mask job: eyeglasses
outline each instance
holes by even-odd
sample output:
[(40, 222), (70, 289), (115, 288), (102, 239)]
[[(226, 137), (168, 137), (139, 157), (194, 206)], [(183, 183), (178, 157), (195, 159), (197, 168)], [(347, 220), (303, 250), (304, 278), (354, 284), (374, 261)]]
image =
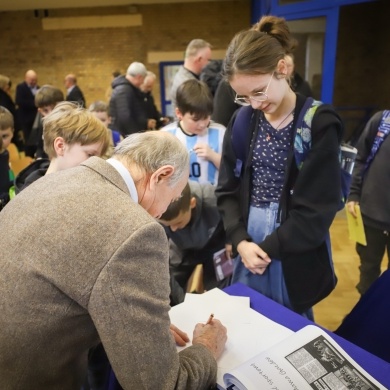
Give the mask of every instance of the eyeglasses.
[(257, 92), (252, 95), (248, 96), (245, 96), (236, 94), (234, 101), (236, 103), (243, 106), (247, 106), (251, 105), (251, 101), (262, 102), (263, 102), (269, 99), (268, 98), (267, 92), (274, 74), (274, 72), (273, 72), (267, 85), (265, 91)]

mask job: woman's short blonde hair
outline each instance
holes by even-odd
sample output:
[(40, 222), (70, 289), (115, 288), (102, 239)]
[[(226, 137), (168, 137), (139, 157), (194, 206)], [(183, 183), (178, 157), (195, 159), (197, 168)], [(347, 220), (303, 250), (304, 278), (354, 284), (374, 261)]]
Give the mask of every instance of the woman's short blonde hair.
[(50, 159), (56, 157), (56, 153), (54, 147), (54, 140), (58, 137), (62, 137), (65, 143), (69, 145), (75, 144), (88, 145), (98, 143), (102, 143), (102, 157), (106, 152), (110, 142), (110, 136), (109, 131), (103, 123), (90, 112), (78, 105), (73, 103), (64, 101), (57, 104), (53, 110), (47, 116), (43, 118), (43, 129), (44, 149)]

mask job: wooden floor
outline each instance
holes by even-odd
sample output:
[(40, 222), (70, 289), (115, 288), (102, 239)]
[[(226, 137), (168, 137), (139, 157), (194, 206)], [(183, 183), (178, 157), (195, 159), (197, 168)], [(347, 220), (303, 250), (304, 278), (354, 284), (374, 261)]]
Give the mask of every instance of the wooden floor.
[[(359, 278), (359, 258), (355, 250), (355, 243), (349, 240), (348, 235), (348, 231), (345, 213), (344, 209), (337, 214), (331, 228), (331, 237), (333, 258), (338, 282), (336, 288), (329, 296), (314, 307), (314, 312), (315, 322), (329, 330), (333, 331), (338, 327), (344, 317), (351, 310), (358, 300), (360, 296), (355, 287)], [(387, 268), (388, 260), (386, 254), (382, 264), (382, 271)]]

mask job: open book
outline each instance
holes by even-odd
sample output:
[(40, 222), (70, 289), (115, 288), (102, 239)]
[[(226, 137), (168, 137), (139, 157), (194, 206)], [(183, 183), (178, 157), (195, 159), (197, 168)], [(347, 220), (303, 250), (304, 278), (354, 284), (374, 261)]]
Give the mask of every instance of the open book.
[[(184, 302), (172, 308), (169, 313), (172, 323), (191, 336), (196, 323), (205, 323), (211, 313), (227, 327), (228, 338), (224, 352), (218, 361), (217, 384), (218, 389), (239, 390), (302, 390), (309, 389), (331, 390), (335, 389), (342, 390), (350, 389), (363, 390), (385, 389), (356, 363), (327, 333), (317, 326), (309, 325), (296, 333), (249, 308), (249, 298), (231, 296), (216, 288), (203, 294), (187, 294)], [(178, 347), (179, 352), (184, 347)]]
[(317, 389), (330, 390), (353, 389), (357, 390), (386, 389), (381, 385), (358, 365), (326, 332), (314, 325), (308, 325), (276, 345), (264, 351), (223, 375), (223, 385), (218, 384), (218, 388), (232, 390), (283, 389), (306, 390)]

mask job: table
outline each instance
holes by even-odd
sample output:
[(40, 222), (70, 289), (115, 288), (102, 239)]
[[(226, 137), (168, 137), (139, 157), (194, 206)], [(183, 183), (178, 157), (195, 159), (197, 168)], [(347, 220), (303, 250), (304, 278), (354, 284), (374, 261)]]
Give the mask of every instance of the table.
[[(294, 331), (296, 331), (314, 322), (292, 311), (243, 284), (237, 283), (223, 289), (223, 291), (233, 296), (245, 296), (250, 298), (250, 304), (251, 308), (272, 320)], [(390, 389), (390, 364), (383, 360), (329, 331), (329, 330), (322, 328), (363, 368), (386, 388)], [(111, 371), (108, 390), (120, 390), (122, 389), (115, 377), (113, 371)]]
[[(305, 326), (313, 323), (313, 322), (290, 310), (250, 288), (240, 283), (236, 283), (223, 290), (230, 295), (237, 296), (245, 296), (250, 297), (250, 304), (251, 308), (274, 321), (294, 331), (297, 331)], [(390, 364), (385, 361), (327, 330), (323, 328), (358, 364), (384, 386), (390, 390)]]

